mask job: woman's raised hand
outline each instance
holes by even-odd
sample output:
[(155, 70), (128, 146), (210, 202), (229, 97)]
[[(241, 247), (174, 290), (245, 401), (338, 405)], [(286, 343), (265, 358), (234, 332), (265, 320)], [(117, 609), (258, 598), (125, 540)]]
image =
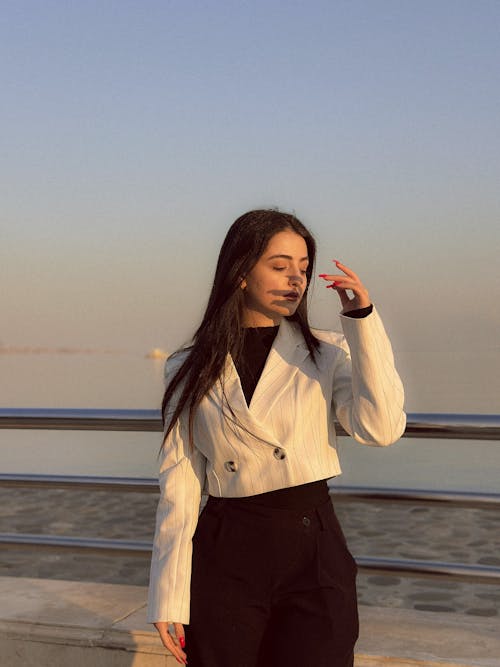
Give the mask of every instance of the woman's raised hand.
[[(345, 314), (353, 310), (370, 306), (371, 302), (369, 296), (368, 291), (359, 278), (352, 270), (338, 261), (334, 260), (336, 267), (345, 275), (337, 274), (319, 274), (320, 277), (327, 281), (333, 281), (325, 287), (336, 289), (342, 304), (342, 313)], [(350, 290), (353, 293), (354, 297), (349, 297), (346, 290)]]
[(183, 625), (180, 623), (176, 623), (161, 621), (154, 623), (154, 624), (161, 638), (163, 645), (169, 650), (179, 663), (183, 664), (187, 664), (187, 658), (186, 653), (182, 650), (185, 646), (185, 635)]

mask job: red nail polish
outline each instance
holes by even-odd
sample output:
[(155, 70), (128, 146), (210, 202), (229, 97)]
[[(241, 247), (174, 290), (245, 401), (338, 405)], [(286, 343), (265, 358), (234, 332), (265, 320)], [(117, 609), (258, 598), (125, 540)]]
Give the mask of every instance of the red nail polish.
[(184, 648), (185, 646), (185, 640), (184, 636), (181, 636), (179, 639), (180, 644), (181, 648)]
[(318, 274), (318, 276), (322, 278), (326, 277), (327, 274)]
[(335, 281), (332, 283), (332, 287), (335, 287), (339, 285), (339, 282), (338, 281)]

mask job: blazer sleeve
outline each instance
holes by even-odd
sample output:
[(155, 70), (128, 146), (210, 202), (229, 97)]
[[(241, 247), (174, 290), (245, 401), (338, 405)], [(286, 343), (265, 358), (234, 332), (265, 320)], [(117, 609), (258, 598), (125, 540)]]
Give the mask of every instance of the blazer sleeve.
[(335, 413), (340, 423), (349, 434), (362, 444), (380, 446), (390, 445), (399, 439), (404, 432), (406, 424), (406, 416), (403, 410), (404, 392), (401, 380), (395, 368), (392, 348), (379, 315), (374, 307), (372, 313), (361, 319), (350, 318), (341, 315), (341, 321), (345, 337), (341, 344), (342, 351), (334, 369), (333, 390), (332, 400)]
[[(153, 547), (150, 576), (147, 613), (147, 622), (165, 621), (189, 624), (190, 594), (192, 551), (192, 540), (198, 520), (202, 489), (204, 484), (206, 459), (195, 447), (191, 448), (188, 441), (187, 414), (183, 413), (164, 442), (161, 454), (159, 478), (160, 494), (156, 516), (156, 526)], [(167, 360), (166, 383), (174, 370), (169, 369), (170, 364)]]

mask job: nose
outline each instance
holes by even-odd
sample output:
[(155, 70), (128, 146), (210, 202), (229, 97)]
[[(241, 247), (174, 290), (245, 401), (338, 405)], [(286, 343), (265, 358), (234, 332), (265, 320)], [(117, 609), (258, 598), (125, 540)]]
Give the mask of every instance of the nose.
[(294, 286), (300, 286), (303, 284), (304, 280), (304, 275), (303, 277), (299, 272), (295, 273), (289, 277), (289, 283)]

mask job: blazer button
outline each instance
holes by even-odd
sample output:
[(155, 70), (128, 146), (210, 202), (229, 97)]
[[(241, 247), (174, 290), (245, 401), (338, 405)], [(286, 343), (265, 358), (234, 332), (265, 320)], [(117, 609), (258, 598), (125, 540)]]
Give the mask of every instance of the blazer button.
[(237, 468), (237, 464), (233, 461), (227, 461), (224, 463), (224, 467), (226, 471), (231, 472), (236, 472)]
[(278, 460), (282, 460), (286, 458), (286, 454), (284, 450), (282, 448), (276, 447), (273, 452), (274, 457)]

